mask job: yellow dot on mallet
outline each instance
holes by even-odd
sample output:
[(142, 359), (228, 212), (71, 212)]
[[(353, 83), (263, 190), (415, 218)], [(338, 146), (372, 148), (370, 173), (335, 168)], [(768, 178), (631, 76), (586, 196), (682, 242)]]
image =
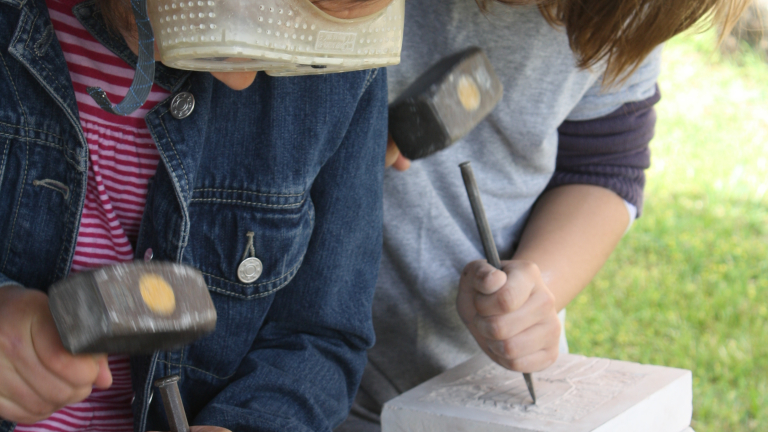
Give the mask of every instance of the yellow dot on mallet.
[(457, 90), (458, 98), (466, 111), (471, 112), (479, 108), (481, 100), (481, 96), (480, 91), (473, 79), (467, 75), (463, 75), (458, 79)]
[(168, 283), (159, 275), (150, 273), (142, 276), (139, 281), (140, 291), (143, 300), (150, 310), (156, 314), (169, 315), (173, 313), (176, 307), (174, 292)]

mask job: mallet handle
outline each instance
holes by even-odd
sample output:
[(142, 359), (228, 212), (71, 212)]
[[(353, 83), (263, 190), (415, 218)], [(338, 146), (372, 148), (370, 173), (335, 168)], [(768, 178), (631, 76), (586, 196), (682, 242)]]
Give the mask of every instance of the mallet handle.
[(154, 384), (160, 391), (165, 409), (171, 432), (189, 432), (190, 430), (180, 395), (177, 383), (180, 378), (178, 375), (174, 375), (156, 380)]

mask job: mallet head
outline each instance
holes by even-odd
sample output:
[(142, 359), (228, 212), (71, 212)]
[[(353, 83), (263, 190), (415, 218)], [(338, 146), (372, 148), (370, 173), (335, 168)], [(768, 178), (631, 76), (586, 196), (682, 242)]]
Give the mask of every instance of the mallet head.
[(418, 159), (432, 154), (449, 146), (467, 134), (490, 113), (502, 97), (503, 87), (484, 52), (479, 48), (473, 47), (443, 59), (434, 65), (413, 82), (389, 107), (389, 130), (401, 153), (409, 159)]
[(65, 348), (72, 353), (124, 353), (128, 354), (147, 353), (157, 350), (170, 350), (187, 344), (213, 331), (216, 323), (216, 312), (205, 282), (199, 270), (186, 266), (172, 263), (138, 262), (113, 265), (91, 271), (74, 274), (52, 285), (49, 291), (49, 305)]

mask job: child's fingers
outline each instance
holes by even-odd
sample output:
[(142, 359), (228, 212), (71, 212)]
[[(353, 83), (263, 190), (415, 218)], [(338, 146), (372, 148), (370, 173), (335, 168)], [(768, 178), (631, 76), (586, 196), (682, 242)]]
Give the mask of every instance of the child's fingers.
[(398, 153), (398, 155), (395, 161), (392, 165), (392, 167), (398, 171), (402, 172), (408, 170), (410, 167), (411, 163), (410, 159), (407, 158), (402, 155), (402, 153)]
[(464, 269), (461, 275), (460, 282), (460, 289), (468, 290), (477, 293), (489, 295), (495, 292), (503, 286), (506, 280), (506, 276), (504, 272), (496, 269), (484, 260), (478, 260), (469, 263)]
[(111, 371), (108, 364), (108, 358), (106, 354), (96, 356), (99, 370), (97, 376), (96, 380), (94, 381), (93, 386), (100, 389), (106, 389), (110, 387), (112, 383), (112, 378)]
[(481, 336), (490, 340), (505, 340), (513, 337), (531, 327), (542, 320), (544, 314), (541, 311), (531, 308), (524, 307), (516, 311), (509, 313), (484, 317), (477, 314), (473, 321), (474, 325)]
[[(0, 406), (0, 417), (19, 422), (33, 422), (46, 418), (61, 407), (81, 400), (91, 393), (90, 385), (75, 387), (66, 382), (43, 365), (35, 350), (33, 337), (29, 320), (17, 319), (18, 329), (6, 321), (4, 341), (15, 340), (12, 344), (0, 344), (0, 393), (0, 398), (5, 400)], [(25, 311), (33, 310), (34, 306), (28, 304), (23, 306)]]
[(36, 414), (28, 411), (16, 400), (12, 398), (7, 398), (0, 396), (0, 417), (15, 423), (32, 424), (50, 417), (50, 414)]
[(385, 168), (392, 167), (398, 171), (405, 171), (409, 168), (411, 163), (409, 159), (403, 156), (393, 139), (390, 133), (388, 139), (386, 152), (385, 159)]
[[(498, 357), (505, 359), (508, 363), (515, 370), (521, 366), (517, 361), (524, 359), (540, 351), (548, 352), (557, 350), (559, 344), (560, 328), (560, 324), (550, 321), (545, 321), (528, 328), (511, 338), (503, 340), (489, 340), (487, 344), (489, 350)], [(532, 370), (526, 370), (527, 373)]]
[(537, 272), (530, 270), (525, 266), (511, 266), (507, 265), (504, 269), (506, 272), (506, 282), (497, 290), (490, 294), (477, 294), (474, 299), (475, 305), (478, 315), (486, 317), (488, 316), (501, 315), (513, 312), (521, 308), (528, 300), (535, 286), (541, 282), (540, 278)]
[(400, 155), (400, 152), (391, 135), (388, 135), (388, 139), (386, 152), (385, 157), (385, 167), (389, 167), (392, 166)]
[(464, 268), (460, 276), (458, 293), (456, 301), (457, 312), (464, 323), (474, 335), (476, 331), (474, 321), (477, 317), (477, 311), (475, 305), (475, 298), (479, 292), (486, 292), (490, 294), (503, 285), (506, 279), (506, 275), (483, 260), (478, 260), (469, 263)]
[(52, 375), (73, 388), (90, 387), (95, 383), (99, 372), (99, 357), (88, 354), (84, 355), (73, 355), (68, 352), (64, 348), (52, 317), (49, 310), (40, 313), (31, 325), (31, 335), (33, 348), (38, 360)]
[(543, 284), (538, 267), (533, 263), (521, 261), (503, 261), (503, 271), (506, 275), (506, 282), (497, 290), (488, 295), (478, 294), (475, 298), (475, 305), (478, 315), (487, 316), (500, 315), (513, 312), (522, 307), (528, 300), (535, 286)]
[[(0, 374), (3, 378), (0, 382), (0, 392), (18, 404), (20, 399), (24, 401), (22, 408), (33, 414), (50, 411), (51, 406), (59, 407), (85, 397), (90, 393), (93, 380), (82, 379), (80, 385), (72, 385), (72, 380), (67, 380), (67, 374), (72, 372), (73, 367), (76, 373), (82, 361), (72, 361), (73, 357), (64, 350), (49, 309), (47, 296), (39, 291), (21, 288), (12, 290), (3, 290), (2, 302), (0, 310)], [(96, 375), (96, 365), (91, 358), (90, 363), (94, 366), (93, 379)], [(50, 363), (52, 367), (46, 366), (45, 362)], [(90, 362), (85, 361), (86, 368)]]
[(540, 322), (555, 320), (559, 322), (554, 302), (554, 297), (551, 293), (542, 283), (535, 286), (529, 296), (518, 310), (502, 314), (487, 316), (476, 315), (474, 319), (475, 325), (482, 336), (492, 339), (501, 340), (509, 338)]
[(18, 375), (10, 373), (5, 368), (0, 371), (0, 379), (3, 384), (0, 388), (0, 417), (16, 422), (22, 422), (26, 423), (31, 422), (38, 421), (45, 418), (58, 407), (42, 399), (36, 392), (32, 390), (24, 380)]
[(551, 365), (557, 357), (561, 327), (555, 306), (555, 298), (542, 279), (538, 267), (533, 263), (522, 261), (502, 261), (503, 271), (496, 270), (484, 261), (476, 261), (467, 265), (462, 273), (457, 304), (460, 316), (484, 351), (499, 364), (510, 369), (525, 372), (538, 371)]

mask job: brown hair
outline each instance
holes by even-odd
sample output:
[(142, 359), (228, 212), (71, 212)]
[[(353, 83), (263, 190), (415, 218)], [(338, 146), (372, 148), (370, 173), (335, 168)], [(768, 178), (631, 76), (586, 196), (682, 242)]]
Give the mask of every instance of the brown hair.
[[(589, 68), (605, 60), (606, 69), (604, 82), (608, 85), (621, 81), (637, 68), (645, 58), (656, 46), (702, 21), (711, 25), (719, 25), (721, 39), (727, 35), (751, 0), (475, 0), (482, 9), (487, 12), (494, 1), (511, 5), (524, 5), (537, 4), (543, 16), (551, 25), (565, 27), (571, 48), (578, 57), (578, 67)], [(113, 30), (127, 32), (135, 26), (129, 0), (97, 0), (97, 4), (108, 27)], [(348, 0), (352, 2), (367, 0)]]
[[(635, 70), (652, 50), (663, 42), (701, 22), (719, 26), (721, 40), (727, 35), (751, 0), (494, 0), (509, 5), (537, 4), (543, 16), (551, 25), (565, 27), (571, 48), (578, 57), (578, 66), (586, 69), (606, 60), (605, 85), (620, 82)], [(493, 0), (475, 0), (483, 11), (488, 11)]]

